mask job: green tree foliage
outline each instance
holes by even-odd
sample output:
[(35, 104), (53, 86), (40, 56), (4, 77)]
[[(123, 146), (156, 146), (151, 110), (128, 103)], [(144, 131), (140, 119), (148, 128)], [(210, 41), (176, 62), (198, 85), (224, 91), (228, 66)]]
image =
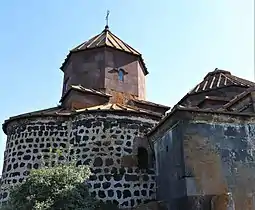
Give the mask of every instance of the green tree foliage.
[(65, 210), (69, 209), (80, 210), (93, 210), (98, 208), (99, 202), (90, 196), (87, 185), (84, 181), (88, 179), (90, 175), (90, 169), (86, 166), (80, 166), (78, 167), (73, 163), (69, 164), (60, 164), (56, 166), (52, 167), (44, 167), (40, 169), (30, 171), (30, 174), (26, 180), (26, 181), (21, 184), (17, 185), (11, 189), (10, 193), (10, 197), (6, 205), (1, 209), (8, 210)]

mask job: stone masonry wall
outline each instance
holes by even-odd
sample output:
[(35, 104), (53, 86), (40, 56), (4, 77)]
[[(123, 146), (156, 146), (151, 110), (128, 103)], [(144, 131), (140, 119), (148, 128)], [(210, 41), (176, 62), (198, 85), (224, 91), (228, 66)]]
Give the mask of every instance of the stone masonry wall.
[[(147, 200), (155, 199), (155, 176), (153, 168), (145, 170), (140, 170), (137, 166), (135, 159), (137, 151), (135, 145), (140, 144), (136, 142), (137, 137), (142, 137), (146, 131), (158, 122), (151, 119), (137, 116), (129, 116), (98, 113), (90, 114), (78, 114), (71, 118), (40, 118), (13, 122), (9, 124), (7, 130), (8, 134), (4, 158), (3, 177), (3, 188), (7, 188), (11, 184), (15, 184), (24, 180), (29, 173), (30, 168), (39, 168), (42, 164), (42, 157), (49, 155), (50, 148), (62, 150), (63, 156), (59, 156), (59, 161), (64, 160), (64, 155), (68, 154), (77, 160), (77, 165), (83, 164), (91, 166), (93, 174), (88, 182), (92, 195), (106, 202), (113, 202), (124, 208), (132, 207)], [(1, 199), (5, 201), (8, 197), (8, 189), (2, 191), (1, 195)], [(133, 160), (127, 164), (128, 160)]]

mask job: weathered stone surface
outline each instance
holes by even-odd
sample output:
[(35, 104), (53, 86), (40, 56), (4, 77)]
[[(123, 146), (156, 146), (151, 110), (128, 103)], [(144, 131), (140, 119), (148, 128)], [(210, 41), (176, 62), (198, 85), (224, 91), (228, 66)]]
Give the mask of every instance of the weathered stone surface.
[[(137, 185), (140, 181), (137, 177), (137, 173), (141, 173), (137, 166), (136, 157), (133, 153), (132, 147), (134, 138), (138, 135), (143, 136), (145, 129), (142, 127), (146, 127), (155, 125), (155, 121), (149, 119), (131, 116), (123, 116), (108, 114), (97, 115), (89, 114), (80, 114), (72, 118), (46, 118), (41, 118), (10, 123), (7, 129), (8, 131), (6, 149), (5, 162), (3, 169), (3, 186), (7, 187), (12, 183), (20, 183), (28, 176), (29, 170), (33, 168), (38, 169), (42, 164), (42, 157), (49, 158), (49, 152), (51, 147), (55, 151), (60, 148), (62, 154), (56, 160), (63, 161), (77, 159), (77, 165), (89, 165), (92, 169), (93, 174), (90, 177), (89, 181), (90, 191), (93, 196), (104, 201), (117, 203), (121, 206), (130, 207), (134, 206), (150, 198), (149, 193), (150, 183), (156, 183), (150, 178), (147, 179), (148, 185), (143, 186)], [(8, 188), (0, 194), (4, 199), (8, 198)], [(150, 177), (155, 174), (150, 175), (146, 172), (142, 172), (141, 177), (145, 175)], [(146, 196), (142, 195), (141, 190), (146, 190)], [(134, 190), (139, 192), (134, 195)], [(132, 198), (136, 195), (136, 199)]]

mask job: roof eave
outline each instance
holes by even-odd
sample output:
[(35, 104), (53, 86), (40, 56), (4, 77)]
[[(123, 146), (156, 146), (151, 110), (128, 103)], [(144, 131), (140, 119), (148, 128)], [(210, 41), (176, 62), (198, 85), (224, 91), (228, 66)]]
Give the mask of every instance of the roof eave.
[(131, 52), (124, 51), (120, 49), (117, 49), (113, 47), (109, 46), (98, 46), (100, 47), (96, 47), (84, 49), (74, 50), (70, 50), (67, 56), (61, 66), (60, 69), (61, 70), (64, 72), (64, 68), (72, 54), (74, 53), (78, 53), (79, 52), (93, 50), (103, 48), (108, 48), (119, 51), (126, 53), (130, 55), (137, 56), (139, 59), (139, 63), (140, 61), (145, 75), (148, 75), (149, 73), (146, 66), (141, 54), (135, 54)]

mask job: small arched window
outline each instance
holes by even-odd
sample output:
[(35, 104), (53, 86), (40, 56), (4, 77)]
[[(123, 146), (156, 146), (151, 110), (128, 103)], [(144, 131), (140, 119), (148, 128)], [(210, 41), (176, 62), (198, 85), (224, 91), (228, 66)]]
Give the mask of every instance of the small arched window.
[(124, 70), (123, 69), (119, 69), (118, 74), (118, 78), (120, 81), (124, 81)]
[(137, 159), (138, 161), (138, 167), (141, 169), (147, 169), (148, 167), (148, 154), (147, 150), (143, 147), (138, 147)]

